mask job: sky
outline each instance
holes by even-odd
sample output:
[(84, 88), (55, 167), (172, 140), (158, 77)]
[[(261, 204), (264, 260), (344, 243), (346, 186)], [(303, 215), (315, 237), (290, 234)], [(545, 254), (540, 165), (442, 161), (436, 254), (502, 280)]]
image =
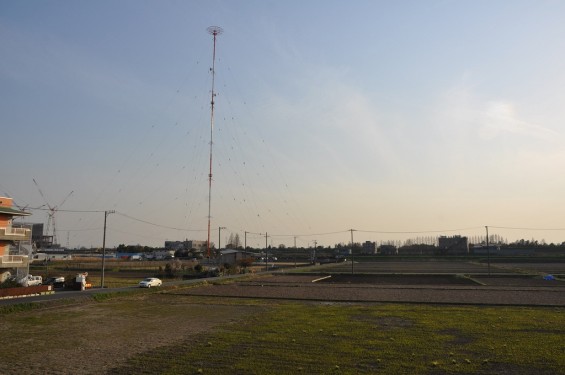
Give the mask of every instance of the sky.
[[(18, 206), (34, 213), (26, 221), (48, 223), (48, 207), (53, 208), (58, 243), (72, 247), (101, 247), (107, 210), (106, 246), (131, 245), (163, 246), (165, 241), (207, 239), (210, 206), (210, 240), (223, 246), (232, 233), (249, 246), (332, 246), (338, 243), (397, 240), (444, 235), (485, 236), (486, 228), (510, 242), (521, 239), (561, 243), (565, 240), (565, 3), (552, 0), (409, 1), (259, 0), (172, 1), (124, 0), (75, 1), (59, 0), (30, 1), (0, 0), (0, 121), (3, 155), (0, 159), (0, 195), (12, 197)], [(206, 30), (211, 25), (224, 29), (216, 40), (214, 121), (211, 117), (213, 38)], [(212, 189), (209, 197), (210, 153), (212, 157)]]

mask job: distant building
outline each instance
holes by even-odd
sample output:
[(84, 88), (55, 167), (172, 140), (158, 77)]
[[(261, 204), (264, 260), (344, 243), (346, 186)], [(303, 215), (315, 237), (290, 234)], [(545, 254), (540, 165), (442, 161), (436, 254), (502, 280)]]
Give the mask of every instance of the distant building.
[(253, 253), (240, 250), (220, 250), (219, 264), (224, 264), (237, 265), (240, 261), (248, 259), (255, 261), (255, 254)]
[(363, 243), (361, 253), (371, 255), (376, 254), (376, 244), (375, 242), (367, 241)]
[(30, 262), (41, 262), (61, 260), (72, 260), (72, 254), (63, 251), (61, 252), (40, 252), (33, 254), (32, 258), (31, 258)]
[(145, 256), (145, 253), (140, 252), (134, 253), (121, 252), (117, 252), (114, 256), (118, 259), (125, 260), (143, 260)]
[(185, 250), (185, 241), (165, 241), (164, 247), (168, 250), (178, 251), (181, 250)]
[(392, 245), (381, 245), (379, 248), (379, 253), (382, 255), (396, 255), (398, 254), (398, 250), (396, 246)]
[(31, 228), (31, 240), (34, 245), (36, 249), (43, 249), (50, 248), (53, 244), (53, 236), (44, 235), (44, 223), (19, 223), (14, 225), (14, 227), (19, 226), (17, 227), (22, 227)]
[(476, 245), (470, 244), (469, 247), (469, 252), (470, 254), (479, 255), (486, 255), (490, 254), (492, 255), (497, 254), (497, 256), (500, 252), (500, 246), (496, 245), (489, 245), (488, 247), (485, 245)]
[(173, 250), (157, 250), (159, 251), (155, 251), (151, 254), (153, 255), (153, 259), (158, 260), (166, 260), (173, 259), (174, 257), (175, 251)]
[(440, 236), (438, 239), (438, 249), (441, 254), (450, 255), (465, 255), (469, 253), (469, 248), (468, 239), (469, 238), (457, 235), (449, 237), (445, 236)]
[(29, 241), (31, 238), (31, 230), (28, 228), (16, 228), (12, 226), (12, 221), (14, 217), (28, 216), (30, 213), (13, 209), (12, 206), (12, 198), (0, 197), (0, 279), (4, 279), (4, 275), (7, 275), (10, 269), (20, 269), (27, 268), (29, 264), (29, 257), (24, 255), (11, 255), (11, 246), (22, 241)]
[(191, 240), (185, 242), (187, 242), (187, 247), (189, 250), (193, 249), (197, 250), (201, 250), (206, 248), (207, 241)]
[(165, 241), (165, 249), (170, 250), (176, 251), (181, 250), (200, 250), (206, 247), (206, 241), (188, 240), (183, 241)]

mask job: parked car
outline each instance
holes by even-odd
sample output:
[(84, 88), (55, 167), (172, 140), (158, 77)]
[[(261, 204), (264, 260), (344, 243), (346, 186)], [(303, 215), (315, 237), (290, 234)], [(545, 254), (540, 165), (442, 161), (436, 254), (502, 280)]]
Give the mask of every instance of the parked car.
[(65, 277), (49, 277), (43, 281), (43, 285), (51, 285), (55, 288), (61, 288), (65, 286)]
[(149, 288), (151, 287), (160, 286), (162, 285), (162, 281), (160, 279), (150, 277), (152, 278), (147, 278), (143, 280), (139, 283), (139, 287)]
[(23, 287), (33, 286), (37, 286), (42, 284), (42, 277), (40, 276), (33, 276), (28, 274), (28, 275), (18, 281), (20, 285), (25, 286)]

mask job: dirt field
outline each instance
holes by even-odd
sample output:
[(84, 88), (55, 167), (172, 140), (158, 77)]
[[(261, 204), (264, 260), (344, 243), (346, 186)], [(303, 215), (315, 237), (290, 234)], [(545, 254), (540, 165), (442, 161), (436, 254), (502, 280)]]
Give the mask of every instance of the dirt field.
[(188, 295), (211, 296), (227, 296), (245, 298), (259, 298), (351, 302), (396, 302), (485, 305), (558, 306), (565, 306), (565, 282), (560, 280), (546, 280), (541, 276), (549, 273), (562, 274), (565, 270), (565, 263), (522, 263), (488, 264), (472, 262), (442, 261), (395, 261), (354, 263), (350, 262), (327, 264), (311, 269), (316, 272), (299, 274), (282, 271), (273, 275), (252, 281), (229, 284), (211, 285), (186, 291)]
[(565, 262), (561, 263), (545, 263), (525, 262), (521, 263), (501, 262), (493, 262), (489, 265), (485, 262), (439, 260), (416, 261), (403, 261), (387, 260), (389, 261), (371, 262), (361, 262), (352, 264), (350, 262), (328, 265), (332, 273), (360, 273), (364, 274), (371, 273), (376, 274), (389, 273), (408, 274), (412, 273), (447, 274), (469, 274), (478, 275), (492, 273), (490, 274), (509, 275), (534, 274), (565, 274)]
[(520, 277), (485, 277), (481, 279), (491, 285), (481, 285), (473, 279), (431, 275), (386, 275), (361, 276), (357, 275), (279, 275), (261, 278), (252, 281), (212, 285), (184, 290), (181, 294), (197, 296), (224, 296), (246, 298), (262, 298), (346, 302), (396, 302), (485, 305), (561, 306), (565, 306), (565, 283), (556, 280), (552, 281)]

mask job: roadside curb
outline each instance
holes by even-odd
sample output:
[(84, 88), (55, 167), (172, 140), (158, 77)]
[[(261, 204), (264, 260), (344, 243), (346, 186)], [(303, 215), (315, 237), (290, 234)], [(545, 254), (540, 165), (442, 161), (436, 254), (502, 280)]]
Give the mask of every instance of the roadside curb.
[(46, 295), (50, 295), (56, 293), (53, 291), (47, 291), (45, 292), (33, 293), (22, 295), (8, 296), (0, 297), (0, 300), (13, 299), (29, 297), (40, 296)]

